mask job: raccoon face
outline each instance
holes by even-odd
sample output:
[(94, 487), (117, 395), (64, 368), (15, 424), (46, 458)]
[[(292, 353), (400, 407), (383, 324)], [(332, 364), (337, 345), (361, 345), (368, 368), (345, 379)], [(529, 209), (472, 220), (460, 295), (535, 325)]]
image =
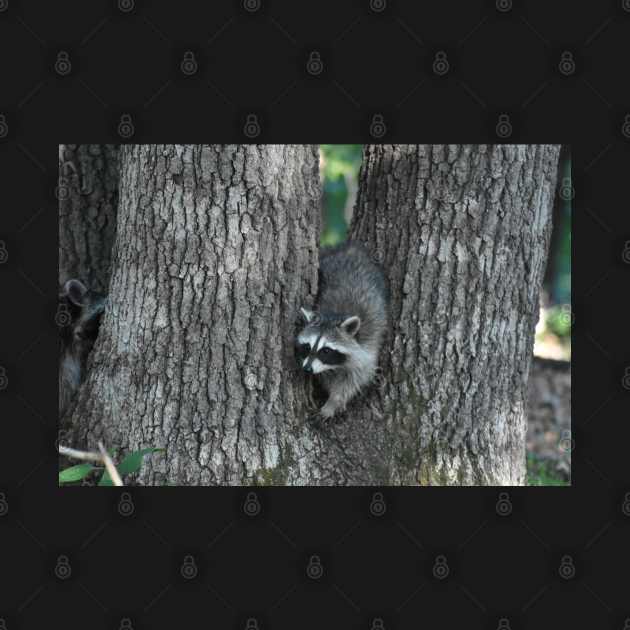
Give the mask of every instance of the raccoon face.
[(65, 343), (76, 351), (86, 353), (91, 350), (98, 334), (101, 318), (105, 308), (106, 298), (100, 294), (89, 290), (83, 283), (76, 279), (72, 279), (66, 282), (59, 297), (67, 304), (71, 318), (71, 325), (66, 329), (62, 329), (62, 337)]
[(343, 368), (358, 344), (353, 338), (360, 326), (360, 321), (357, 316), (345, 317), (327, 317), (302, 308), (302, 313), (308, 325), (300, 333), (297, 338), (295, 351), (297, 360), (304, 371), (310, 374), (317, 374), (325, 371)]

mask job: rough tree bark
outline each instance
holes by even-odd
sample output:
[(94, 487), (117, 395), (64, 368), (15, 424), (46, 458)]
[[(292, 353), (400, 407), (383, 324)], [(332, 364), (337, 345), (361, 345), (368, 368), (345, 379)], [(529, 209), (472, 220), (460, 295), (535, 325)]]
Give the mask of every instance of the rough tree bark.
[(558, 154), (556, 146), (367, 146), (350, 237), (362, 241), (385, 266), (392, 292), (392, 330), (381, 360), (382, 378), (352, 403), (340, 422), (325, 427), (307, 420), (305, 381), (294, 363), (293, 344), (298, 307), (311, 304), (316, 292), (320, 193), (315, 146), (127, 146), (122, 149), (120, 213), (112, 264), (112, 290), (88, 377), (75, 408), (73, 446), (93, 448), (98, 439), (115, 448), (166, 447), (166, 455), (147, 462), (137, 481), (143, 484), (488, 484), (523, 484), (525, 477), (525, 425), (524, 402), (540, 289), (546, 258)]
[(320, 190), (317, 146), (285, 146), (131, 145), (121, 148), (120, 202), (109, 302), (91, 361), (92, 367), (73, 414), (74, 444), (92, 447), (102, 438), (107, 446), (124, 450), (150, 446), (166, 448), (166, 455), (147, 462), (137, 482), (145, 484), (243, 484), (276, 477), (305, 443), (301, 438), (305, 406), (304, 379), (294, 379), (293, 339), (297, 309), (315, 294), (317, 279), (317, 247), (320, 223)]
[(350, 236), (366, 243), (386, 268), (391, 284), (393, 324), (390, 349), (382, 361), (385, 377), (377, 399), (384, 416), (380, 425), (372, 416), (361, 414), (367, 444), (381, 443), (380, 453), (389, 483), (485, 485), (519, 485), (525, 482), (526, 465), (525, 454), (526, 415), (524, 407), (538, 308), (538, 296), (545, 268), (560, 146), (415, 145), (411, 146), (368, 146), (365, 151), (359, 193)]
[(111, 252), (115, 236), (116, 216), (118, 200), (118, 148), (114, 145), (59, 145), (59, 192), (59, 285), (75, 276), (96, 291), (107, 292)]

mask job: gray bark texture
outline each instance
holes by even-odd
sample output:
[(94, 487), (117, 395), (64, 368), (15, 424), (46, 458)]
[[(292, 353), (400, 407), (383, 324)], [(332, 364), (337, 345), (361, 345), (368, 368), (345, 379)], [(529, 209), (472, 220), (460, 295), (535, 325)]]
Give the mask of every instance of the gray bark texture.
[(374, 398), (383, 420), (362, 410), (346, 422), (347, 431), (356, 431), (356, 439), (346, 438), (366, 452), (360, 457), (374, 472), (373, 481), (401, 484), (442, 485), (523, 485), (526, 478), (525, 434), (526, 430), (525, 400), (538, 310), (538, 298), (546, 263), (560, 146), (456, 145), (366, 146), (357, 203), (349, 236), (368, 245), (388, 273), (392, 297), (392, 327), (389, 348), (382, 359), (384, 379)]
[(78, 278), (93, 290), (105, 293), (108, 287), (111, 252), (114, 241), (118, 200), (118, 148), (114, 145), (59, 145), (59, 207), (60, 211), (59, 226), (59, 285), (63, 285), (69, 278)]
[(326, 426), (308, 419), (306, 379), (296, 367), (293, 351), (299, 306), (312, 306), (317, 289), (320, 194), (317, 146), (171, 146), (127, 146), (121, 149), (120, 203), (109, 300), (88, 373), (73, 413), (71, 446), (93, 449), (98, 440), (122, 452), (153, 446), (167, 450), (148, 459), (134, 482), (147, 485), (269, 484), (274, 485), (519, 485), (525, 483), (525, 398), (541, 284), (547, 255), (559, 146), (366, 146), (350, 237), (363, 243), (383, 265), (392, 291), (392, 328), (381, 357), (382, 374), (377, 381), (351, 403), (339, 421)]
[(310, 447), (305, 427), (305, 379), (296, 377), (293, 343), (298, 308), (316, 294), (321, 189), (319, 179), (317, 146), (127, 145), (121, 148), (120, 206), (112, 264), (111, 291), (87, 379), (78, 396), (71, 424), (77, 428), (71, 443), (93, 448), (101, 438), (107, 447), (127, 451), (150, 446), (166, 448), (166, 454), (148, 459), (136, 482), (143, 484), (235, 484), (309, 481), (308, 473), (295, 458)]

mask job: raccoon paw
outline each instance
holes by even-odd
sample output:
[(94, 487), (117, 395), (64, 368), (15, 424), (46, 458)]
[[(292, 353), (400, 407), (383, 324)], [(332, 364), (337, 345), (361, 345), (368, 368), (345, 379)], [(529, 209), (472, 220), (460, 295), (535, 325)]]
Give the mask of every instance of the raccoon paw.
[(328, 402), (319, 410), (319, 416), (325, 423), (332, 419), (335, 415), (340, 409), (332, 403)]

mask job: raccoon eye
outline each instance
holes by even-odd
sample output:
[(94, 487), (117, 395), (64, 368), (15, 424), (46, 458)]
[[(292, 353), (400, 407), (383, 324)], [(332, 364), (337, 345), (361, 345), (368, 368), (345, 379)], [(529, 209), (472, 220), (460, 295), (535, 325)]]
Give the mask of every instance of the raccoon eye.
[(346, 356), (342, 353), (329, 347), (325, 347), (318, 351), (318, 356), (322, 361), (328, 365), (339, 365), (343, 364), (346, 360)]
[(307, 343), (303, 344), (301, 344), (296, 347), (296, 353), (300, 356), (305, 356), (309, 354), (310, 350), (310, 345)]

